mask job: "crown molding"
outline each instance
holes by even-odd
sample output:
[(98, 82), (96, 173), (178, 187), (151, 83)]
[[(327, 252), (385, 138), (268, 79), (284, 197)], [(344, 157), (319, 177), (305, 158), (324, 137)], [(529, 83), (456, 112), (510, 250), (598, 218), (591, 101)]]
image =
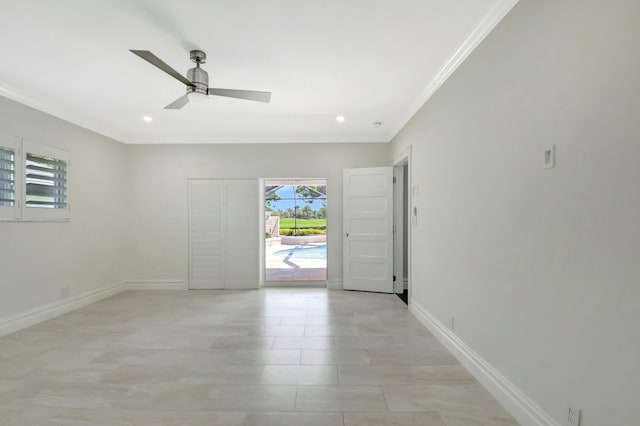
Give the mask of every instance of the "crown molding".
[(454, 72), (509, 12), (520, 0), (496, 0), (484, 17), (449, 57), (441, 67), (436, 75), (425, 87), (392, 130), (390, 140), (394, 138)]

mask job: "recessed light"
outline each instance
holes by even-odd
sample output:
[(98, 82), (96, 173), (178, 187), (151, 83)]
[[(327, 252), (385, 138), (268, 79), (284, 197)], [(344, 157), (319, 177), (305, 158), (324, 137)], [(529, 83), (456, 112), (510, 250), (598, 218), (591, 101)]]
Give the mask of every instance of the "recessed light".
[(345, 121), (345, 117), (343, 116), (337, 116), (336, 119), (337, 122), (341, 123)]
[(153, 121), (152, 117), (148, 116), (144, 116), (143, 119), (144, 121), (148, 123)]

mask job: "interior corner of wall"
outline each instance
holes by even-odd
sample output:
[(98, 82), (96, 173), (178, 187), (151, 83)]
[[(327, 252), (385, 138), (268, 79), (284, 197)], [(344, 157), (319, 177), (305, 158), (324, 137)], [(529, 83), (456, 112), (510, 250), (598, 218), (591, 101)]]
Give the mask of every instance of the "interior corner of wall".
[(327, 288), (331, 290), (343, 290), (343, 279), (341, 278), (336, 278), (329, 280), (327, 283)]

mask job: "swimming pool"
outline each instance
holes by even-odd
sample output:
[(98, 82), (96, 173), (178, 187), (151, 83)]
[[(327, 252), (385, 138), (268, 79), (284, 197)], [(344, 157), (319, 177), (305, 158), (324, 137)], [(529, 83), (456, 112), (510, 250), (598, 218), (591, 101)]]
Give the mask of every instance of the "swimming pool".
[(273, 253), (274, 256), (282, 257), (286, 257), (300, 259), (326, 259), (326, 245), (320, 245), (318, 246), (297, 246), (291, 249), (281, 250)]

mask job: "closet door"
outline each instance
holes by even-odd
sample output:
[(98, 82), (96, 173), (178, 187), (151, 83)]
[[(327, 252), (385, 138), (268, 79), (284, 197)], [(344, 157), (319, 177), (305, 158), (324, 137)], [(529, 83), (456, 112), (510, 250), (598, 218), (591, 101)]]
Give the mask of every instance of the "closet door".
[(189, 181), (189, 289), (246, 289), (259, 287), (259, 204), (258, 181), (254, 179), (207, 179)]
[(253, 289), (259, 287), (259, 245), (260, 241), (258, 220), (259, 216), (259, 202), (258, 181), (254, 179), (237, 179), (232, 180), (225, 180), (224, 192), (225, 196), (225, 232), (226, 236), (225, 255), (225, 289)]
[(224, 186), (222, 180), (190, 180), (189, 186), (189, 289), (224, 289), (224, 263), (223, 204)]

